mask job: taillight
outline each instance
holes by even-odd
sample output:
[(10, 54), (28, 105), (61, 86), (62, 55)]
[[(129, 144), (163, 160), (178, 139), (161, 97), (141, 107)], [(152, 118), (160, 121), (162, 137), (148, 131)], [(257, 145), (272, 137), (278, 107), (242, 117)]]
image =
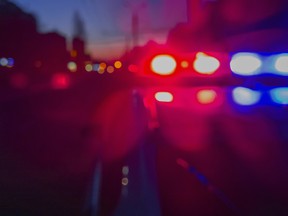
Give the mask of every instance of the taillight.
[(177, 66), (177, 63), (174, 57), (170, 55), (165, 54), (161, 54), (156, 56), (152, 59), (151, 64), (150, 66), (152, 71), (157, 74), (162, 75), (170, 75), (174, 73)]

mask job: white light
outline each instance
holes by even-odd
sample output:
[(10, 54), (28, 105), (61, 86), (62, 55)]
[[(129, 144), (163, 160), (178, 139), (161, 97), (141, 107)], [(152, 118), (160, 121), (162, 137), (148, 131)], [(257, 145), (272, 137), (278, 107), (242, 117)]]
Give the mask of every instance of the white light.
[(252, 53), (236, 53), (232, 58), (230, 65), (231, 70), (236, 74), (247, 76), (255, 75), (259, 73), (260, 70), (259, 70), (262, 65), (262, 62), (259, 56), (259, 55)]
[(219, 68), (220, 64), (220, 62), (215, 58), (207, 55), (203, 53), (197, 53), (196, 58), (193, 65), (195, 70), (200, 73), (203, 74), (212, 74)]
[(286, 87), (281, 87), (277, 88), (270, 90), (270, 95), (272, 99), (275, 103), (286, 105), (288, 104), (288, 88)]
[(129, 174), (129, 167), (127, 166), (123, 166), (122, 169), (122, 174), (126, 176)]
[(260, 101), (261, 94), (260, 92), (252, 90), (248, 88), (240, 87), (236, 87), (232, 92), (233, 99), (237, 104), (246, 106), (255, 104)]
[(167, 92), (157, 92), (155, 95), (155, 99), (160, 102), (172, 102), (173, 100), (173, 95), (171, 93)]
[(72, 62), (68, 62), (67, 67), (71, 72), (76, 72), (77, 70), (77, 64), (75, 62), (71, 61)]
[(127, 186), (129, 182), (129, 179), (125, 177), (123, 178), (122, 179), (122, 184), (123, 186)]
[(93, 68), (92, 64), (88, 64), (85, 66), (85, 70), (88, 72), (90, 72), (94, 69)]
[(160, 75), (169, 75), (173, 73), (174, 73), (175, 70), (177, 65), (176, 61), (173, 57), (169, 55), (164, 54), (162, 55), (158, 55), (154, 57), (151, 63), (151, 70)]
[(7, 58), (1, 58), (0, 61), (0, 65), (3, 66), (7, 66), (9, 62)]
[(282, 55), (277, 58), (275, 62), (275, 65), (274, 66), (276, 70), (282, 74), (283, 74), (283, 73), (288, 75), (288, 54), (284, 55)]

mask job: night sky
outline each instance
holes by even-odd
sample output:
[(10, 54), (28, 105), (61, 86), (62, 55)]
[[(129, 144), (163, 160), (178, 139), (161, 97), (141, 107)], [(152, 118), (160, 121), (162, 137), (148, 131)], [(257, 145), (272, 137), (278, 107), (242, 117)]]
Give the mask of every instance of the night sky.
[(140, 44), (144, 44), (150, 39), (154, 39), (160, 43), (165, 42), (166, 36), (168, 31), (179, 22), (184, 22), (187, 20), (186, 11), (186, 0), (60, 0), (41, 1), (37, 0), (13, 0), (13, 2), (28, 12), (32, 13), (37, 16), (39, 30), (42, 32), (56, 31), (67, 37), (67, 39), (71, 38), (74, 31), (73, 22), (73, 18), (77, 12), (83, 21), (86, 34), (88, 49), (94, 57), (110, 57), (112, 55), (116, 56), (123, 52), (127, 46), (127, 41), (131, 41), (131, 11), (136, 8), (140, 8), (138, 13), (139, 15), (139, 28), (141, 35)]

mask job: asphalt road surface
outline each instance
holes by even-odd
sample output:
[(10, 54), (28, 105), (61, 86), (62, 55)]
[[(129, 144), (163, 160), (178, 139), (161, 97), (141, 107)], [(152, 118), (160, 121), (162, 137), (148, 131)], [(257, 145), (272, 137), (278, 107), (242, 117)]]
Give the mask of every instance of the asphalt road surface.
[[(190, 97), (189, 91), (180, 91), (185, 101), (177, 104), (156, 102), (154, 107), (157, 112), (157, 127), (149, 127), (149, 113), (143, 102), (146, 90), (124, 87), (108, 81), (97, 81), (93, 80), (78, 83), (70, 88), (57, 90), (48, 88), (40, 91), (17, 90), (8, 88), (2, 91), (0, 113), (0, 135), (1, 146), (0, 211), (1, 215), (155, 215), (255, 215), (259, 216), (288, 215), (288, 163), (287, 152), (288, 135), (287, 107), (269, 106), (256, 106), (245, 109), (239, 109), (226, 101), (219, 107), (197, 109), (185, 99)], [(123, 167), (129, 168), (129, 172), (123, 173)]]

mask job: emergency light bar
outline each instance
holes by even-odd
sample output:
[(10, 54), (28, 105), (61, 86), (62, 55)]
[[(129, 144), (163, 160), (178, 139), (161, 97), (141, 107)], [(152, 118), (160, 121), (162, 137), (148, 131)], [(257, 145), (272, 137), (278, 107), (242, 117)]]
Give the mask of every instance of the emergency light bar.
[(155, 74), (164, 76), (168, 76), (173, 74), (181, 70), (188, 70), (196, 72), (196, 74), (201, 75), (213, 75), (220, 70), (221, 67), (231, 72), (236, 75), (243, 76), (252, 76), (264, 74), (271, 74), (283, 76), (288, 76), (288, 53), (267, 53), (261, 54), (249, 52), (242, 52), (226, 55), (228, 57), (226, 59), (224, 54), (198, 52), (189, 56), (174, 56), (170, 54), (159, 54), (153, 57), (150, 63), (149, 69)]

